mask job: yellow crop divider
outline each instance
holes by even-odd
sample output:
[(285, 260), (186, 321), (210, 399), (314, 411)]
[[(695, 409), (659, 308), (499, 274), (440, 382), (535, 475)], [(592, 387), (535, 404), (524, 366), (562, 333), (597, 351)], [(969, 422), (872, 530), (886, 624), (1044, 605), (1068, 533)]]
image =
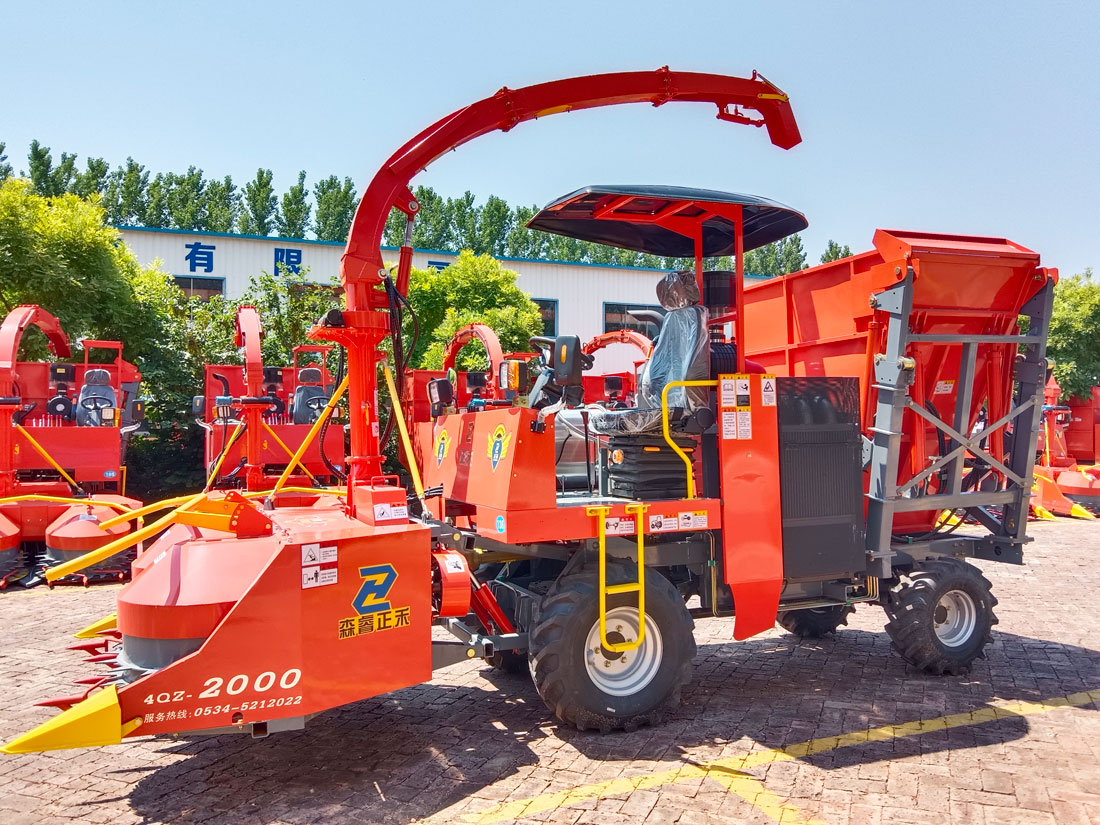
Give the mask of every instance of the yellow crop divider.
[[(637, 543), (637, 581), (613, 585), (607, 585), (606, 520), (612, 509), (607, 506), (591, 506), (586, 508), (586, 514), (597, 518), (598, 554), (598, 605), (601, 645), (607, 650), (613, 652), (626, 652), (635, 650), (644, 643), (646, 626), (644, 571), (644, 515), (649, 505), (637, 503), (627, 505), (624, 511), (635, 516)], [(638, 633), (636, 639), (613, 643), (607, 639), (607, 596), (626, 593), (638, 593)]]

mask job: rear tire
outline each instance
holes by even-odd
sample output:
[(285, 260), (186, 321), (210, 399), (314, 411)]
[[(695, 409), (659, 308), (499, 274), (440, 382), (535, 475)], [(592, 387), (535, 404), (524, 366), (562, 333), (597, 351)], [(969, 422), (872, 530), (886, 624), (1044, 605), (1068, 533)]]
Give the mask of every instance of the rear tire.
[[(604, 650), (599, 641), (597, 576), (591, 571), (559, 579), (541, 603), (530, 639), (530, 667), (539, 696), (561, 721), (581, 729), (632, 730), (644, 724), (657, 724), (664, 712), (679, 705), (681, 688), (689, 681), (696, 646), (693, 634), (693, 622), (680, 593), (662, 574), (648, 568), (645, 572), (646, 598), (646, 636), (640, 648), (622, 654)], [(608, 597), (608, 636), (611, 643), (638, 637), (636, 594), (617, 594)], [(621, 564), (608, 567), (609, 583), (632, 581), (634, 569)]]
[(777, 622), (787, 631), (803, 638), (821, 638), (829, 634), (834, 634), (840, 625), (847, 625), (847, 617), (855, 611), (852, 605), (836, 605), (824, 607), (780, 612), (777, 617)]
[(985, 649), (992, 640), (992, 628), (998, 621), (993, 611), (997, 601), (991, 592), (991, 585), (976, 567), (954, 559), (945, 558), (926, 562), (905, 576), (890, 592), (886, 607), (889, 621), (885, 628), (895, 648), (906, 661), (928, 673), (957, 675), (967, 673), (975, 659), (985, 657)]

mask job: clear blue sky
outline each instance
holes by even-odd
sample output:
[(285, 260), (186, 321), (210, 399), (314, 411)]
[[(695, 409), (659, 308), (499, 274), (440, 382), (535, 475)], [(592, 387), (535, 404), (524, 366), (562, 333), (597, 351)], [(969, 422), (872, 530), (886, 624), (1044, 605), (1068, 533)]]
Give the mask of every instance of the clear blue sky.
[(446, 194), (500, 195), (511, 202), (540, 203), (592, 182), (694, 185), (770, 196), (804, 211), (810, 222), (805, 241), (814, 260), (831, 237), (858, 251), (869, 247), (875, 227), (1005, 235), (1040, 252), (1044, 262), (1069, 274), (1100, 263), (1100, 3), (829, 3), (523, 2), (255, 3), (64, 3), (41, 1), (5, 9), (5, 46), (0, 55), (0, 137), (18, 170), (32, 137), (59, 151), (106, 157), (114, 165), (131, 155), (153, 171), (183, 171), (190, 163), (243, 184), (259, 166), (272, 167), (281, 190), (304, 168), (312, 181), (332, 173), (351, 176), (360, 187), (395, 148), (433, 119), (500, 88), (592, 72), (661, 67), (746, 75), (756, 68), (790, 94), (805, 142), (787, 153), (774, 147), (756, 129), (720, 124), (710, 106), (634, 107), (559, 116), (487, 137), (446, 156), (415, 180)]

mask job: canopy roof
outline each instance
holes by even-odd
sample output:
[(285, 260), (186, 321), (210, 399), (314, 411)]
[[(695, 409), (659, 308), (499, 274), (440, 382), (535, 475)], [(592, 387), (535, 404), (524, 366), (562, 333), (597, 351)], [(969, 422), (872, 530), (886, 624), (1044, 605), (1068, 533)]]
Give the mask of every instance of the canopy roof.
[(589, 186), (561, 197), (545, 207), (527, 223), (529, 228), (665, 257), (695, 257), (694, 236), (668, 227), (674, 225), (681, 229), (699, 218), (703, 220), (703, 257), (732, 255), (735, 248), (733, 220), (728, 216), (731, 206), (742, 206), (744, 219), (744, 251), (755, 249), (805, 229), (809, 224), (802, 214), (780, 203), (757, 196), (675, 186), (612, 186)]

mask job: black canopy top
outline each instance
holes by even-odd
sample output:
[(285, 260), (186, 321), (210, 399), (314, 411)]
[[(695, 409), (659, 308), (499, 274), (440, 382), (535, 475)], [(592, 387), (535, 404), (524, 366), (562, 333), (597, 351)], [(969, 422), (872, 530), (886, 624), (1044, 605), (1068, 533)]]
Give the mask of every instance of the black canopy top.
[[(745, 251), (755, 249), (805, 229), (809, 224), (802, 214), (780, 203), (756, 196), (674, 186), (591, 186), (576, 191), (560, 198), (545, 207), (528, 222), (528, 228), (665, 257), (694, 257), (694, 239), (647, 220), (668, 210), (686, 218), (698, 217), (707, 211), (707, 204), (743, 206), (743, 242)], [(733, 255), (735, 248), (734, 227), (730, 218), (712, 215), (703, 221), (703, 257)], [(595, 212), (612, 207), (602, 217), (595, 217)], [(676, 204), (686, 204), (677, 211)]]

